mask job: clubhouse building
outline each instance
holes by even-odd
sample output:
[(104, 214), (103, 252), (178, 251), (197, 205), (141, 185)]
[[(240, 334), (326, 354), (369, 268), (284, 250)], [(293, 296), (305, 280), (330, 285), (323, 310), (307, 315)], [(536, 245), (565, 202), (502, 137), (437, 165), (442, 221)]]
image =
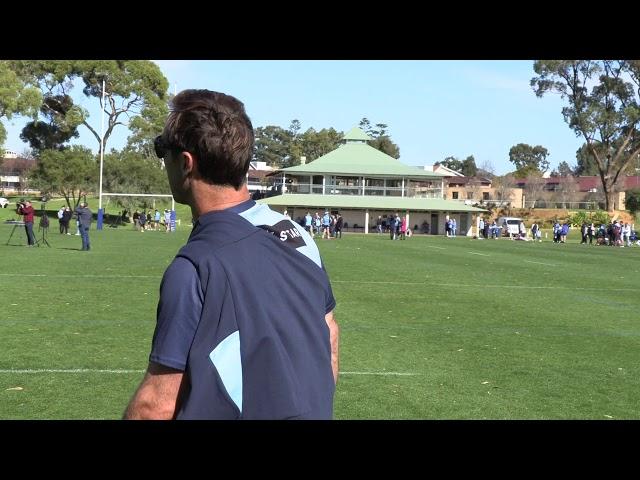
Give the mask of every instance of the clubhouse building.
[(373, 140), (357, 126), (344, 135), (342, 145), (329, 153), (309, 163), (303, 162), (299, 165), (281, 169), (270, 173), (282, 194), (257, 200), (261, 203), (265, 203), (275, 210), (287, 213), (294, 220), (311, 213), (338, 212), (343, 216), (347, 231), (353, 230), (367, 233), (374, 231), (378, 217), (386, 218), (397, 213), (408, 218), (407, 225), (417, 233), (444, 234), (444, 224), (447, 216), (456, 219), (459, 235), (470, 235), (475, 216), (484, 210), (466, 204), (461, 200), (444, 200), (445, 185), (444, 180), (445, 174), (405, 165), (398, 160), (368, 145), (366, 141)]

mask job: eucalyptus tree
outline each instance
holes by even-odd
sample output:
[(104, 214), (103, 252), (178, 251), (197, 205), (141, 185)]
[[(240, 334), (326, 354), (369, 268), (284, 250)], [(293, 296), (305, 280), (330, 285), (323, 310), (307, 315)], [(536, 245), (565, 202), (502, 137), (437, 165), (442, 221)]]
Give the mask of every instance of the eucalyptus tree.
[(582, 137), (595, 163), (602, 185), (607, 210), (611, 212), (614, 206), (614, 196), (619, 177), (640, 154), (640, 136), (638, 129), (640, 122), (640, 60), (537, 60), (533, 67), (537, 76), (531, 79), (531, 84), (537, 96), (541, 97), (550, 92), (559, 94), (567, 102), (562, 111), (565, 121), (578, 137)]

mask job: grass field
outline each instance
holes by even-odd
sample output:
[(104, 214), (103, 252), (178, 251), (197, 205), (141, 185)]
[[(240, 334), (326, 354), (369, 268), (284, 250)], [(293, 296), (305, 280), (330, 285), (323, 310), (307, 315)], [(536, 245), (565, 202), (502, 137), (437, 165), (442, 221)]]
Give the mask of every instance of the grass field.
[[(640, 247), (616, 248), (578, 245), (577, 232), (571, 231), (569, 244), (537, 243), (417, 236), (405, 241), (390, 241), (387, 236), (346, 234), (342, 240), (318, 241), (337, 301), (336, 315), (341, 328), (341, 374), (335, 401), (336, 419), (640, 419), (640, 368), (636, 357), (640, 346)], [(10, 245), (4, 245), (13, 227), (0, 224), (0, 419), (119, 419), (146, 366), (155, 319), (160, 276), (190, 232), (183, 224), (181, 228), (174, 234), (132, 231), (131, 227), (90, 231), (92, 252), (80, 252), (80, 236), (59, 236), (55, 219), (48, 235), (52, 248), (25, 248), (25, 230), (18, 228)], [(16, 215), (2, 211), (0, 220)]]

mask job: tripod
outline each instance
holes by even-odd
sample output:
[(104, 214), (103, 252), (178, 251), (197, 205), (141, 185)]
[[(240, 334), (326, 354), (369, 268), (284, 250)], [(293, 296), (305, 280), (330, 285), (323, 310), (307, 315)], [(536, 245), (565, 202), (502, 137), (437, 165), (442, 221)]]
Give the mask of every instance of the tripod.
[(45, 210), (45, 204), (43, 203), (41, 207), (41, 216), (39, 225), (39, 229), (42, 233), (41, 238), (35, 240), (35, 245), (39, 247), (46, 245), (48, 247), (52, 247), (49, 243), (46, 238), (49, 226), (49, 220)]

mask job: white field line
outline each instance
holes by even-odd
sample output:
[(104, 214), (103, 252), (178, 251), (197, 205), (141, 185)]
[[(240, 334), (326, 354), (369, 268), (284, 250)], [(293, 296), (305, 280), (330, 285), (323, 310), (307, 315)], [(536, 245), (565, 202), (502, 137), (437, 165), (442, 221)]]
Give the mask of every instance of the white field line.
[(540, 262), (524, 260), (524, 262), (528, 263), (537, 264), (548, 266), (560, 266), (557, 264), (553, 264)]
[(474, 252), (467, 252), (470, 254), (476, 255), (487, 256), (491, 256), (488, 254), (486, 254)]
[(414, 376), (419, 375), (415, 373), (395, 372), (338, 372), (342, 375), (366, 375), (389, 376)]
[(0, 276), (23, 277), (44, 277), (67, 278), (162, 278), (162, 275), (120, 275), (98, 274), (80, 274), (76, 275), (64, 274), (54, 274), (50, 275), (44, 274), (34, 274), (12, 273), (0, 273)]
[[(113, 369), (0, 369), (0, 374), (29, 374), (52, 373), (68, 373), (72, 374), (93, 373), (106, 373), (119, 374), (144, 373), (145, 370)], [(396, 372), (356, 372), (340, 372), (341, 375), (367, 375), (390, 376), (416, 376), (416, 373)]]
[(0, 373), (25, 374), (52, 373), (108, 373), (121, 374), (140, 373), (144, 373), (146, 370), (117, 369), (1, 369)]
[(433, 246), (428, 245), (425, 247), (430, 248), (440, 249), (443, 250), (447, 248), (443, 247)]
[(615, 288), (587, 287), (573, 287), (551, 286), (506, 285), (474, 284), (450, 283), (438, 283), (416, 282), (371, 281), (344, 280), (331, 280), (331, 283), (373, 284), (388, 285), (422, 285), (428, 287), (457, 287), (480, 288), (502, 288), (525, 289), (556, 289), (574, 291), (579, 291), (620, 292), (625, 291), (636, 292), (640, 291), (640, 288)]

